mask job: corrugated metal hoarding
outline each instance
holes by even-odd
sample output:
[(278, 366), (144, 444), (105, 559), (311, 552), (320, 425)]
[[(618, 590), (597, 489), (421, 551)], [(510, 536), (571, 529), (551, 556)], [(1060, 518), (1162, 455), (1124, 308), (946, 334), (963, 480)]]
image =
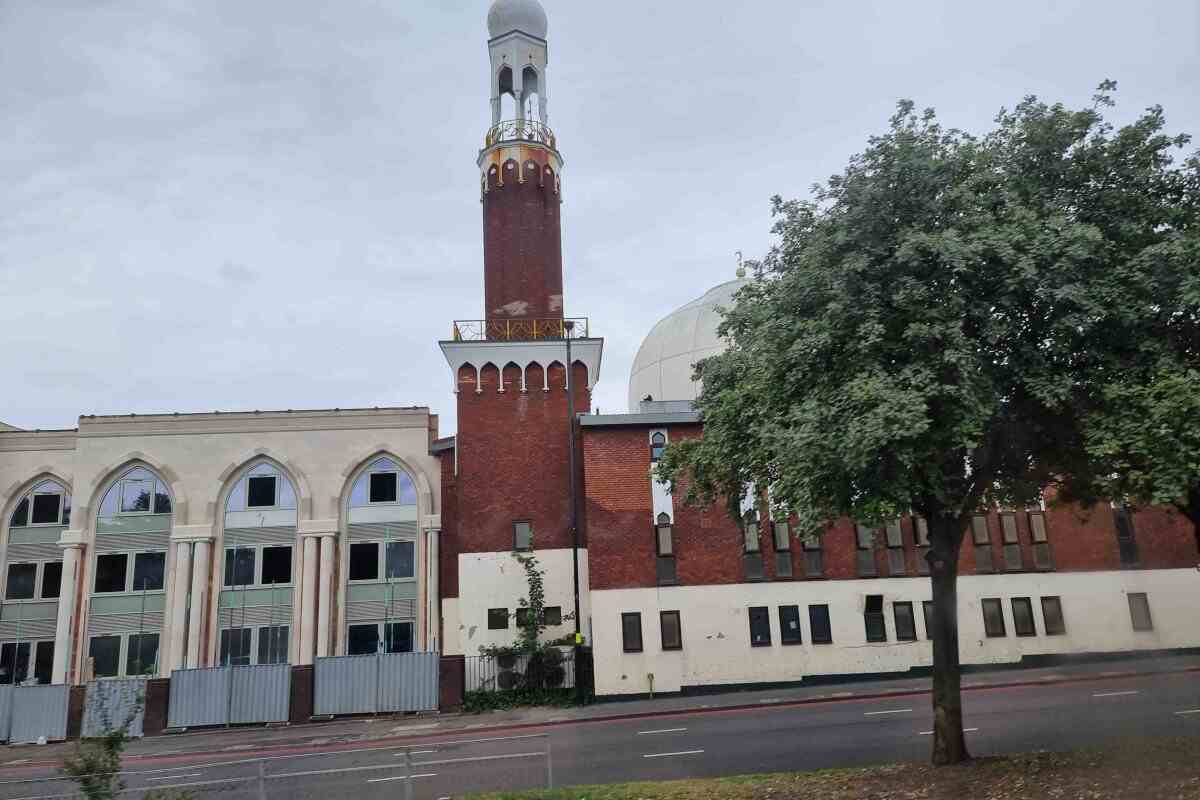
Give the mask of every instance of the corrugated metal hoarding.
[(145, 678), (126, 678), (121, 679), (104, 679), (91, 682), (87, 687), (81, 734), (83, 738), (93, 738), (102, 736), (109, 730), (120, 726), (129, 720), (127, 735), (137, 738), (143, 737), (144, 706), (147, 682)]
[(287, 721), (289, 708), (291, 671), (289, 664), (274, 664), (208, 668), (173, 671), (171, 680), (168, 725), (173, 728), (183, 728)]
[(231, 716), (229, 724), (244, 724), (288, 721), (289, 712), (291, 668), (288, 663), (269, 665), (239, 666), (232, 668), (232, 697), (229, 706)]
[(169, 695), (168, 726), (172, 728), (181, 728), (223, 725), (227, 723), (229, 712), (230, 668), (214, 668), (176, 670), (172, 672)]
[(435, 653), (394, 653), (373, 655), (320, 658), (316, 660), (314, 711), (316, 715), (330, 715), (402, 712), (437, 709), (439, 696), (439, 656)]
[[(22, 686), (15, 687), (10, 705), (11, 717), (8, 741), (13, 744), (35, 742), (43, 738), (48, 741), (61, 740), (66, 738), (69, 686), (62, 684), (52, 685)], [(10, 690), (14, 687), (3, 687)]]
[(439, 698), (439, 656), (435, 653), (396, 653), (381, 655), (379, 692), (381, 712), (405, 712), (437, 709)]

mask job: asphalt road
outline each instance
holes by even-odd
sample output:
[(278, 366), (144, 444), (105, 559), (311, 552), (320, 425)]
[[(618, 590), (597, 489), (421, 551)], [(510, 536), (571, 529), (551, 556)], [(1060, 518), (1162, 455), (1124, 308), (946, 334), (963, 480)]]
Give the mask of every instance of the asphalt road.
[[(302, 748), (258, 760), (253, 749), (242, 753), (178, 753), (139, 763), (137, 772), (125, 776), (130, 790), (186, 788), (198, 799), (300, 800), (352, 794), (355, 799), (404, 797), (410, 771), (413, 799), (455, 797), (473, 791), (546, 786), (551, 778), (556, 786), (798, 770), (927, 759), (931, 743), (931, 714), (927, 695), (881, 699), (855, 699), (801, 706), (681, 713), (672, 717), (581, 723), (546, 728), (431, 737), (423, 741)], [(977, 755), (1074, 748), (1130, 736), (1195, 735), (1200, 756), (1200, 675), (1191, 673), (1033, 687), (981, 690), (963, 694), (968, 746)], [(9, 800), (63, 796), (73, 789), (42, 769), (15, 783), (12, 772), (0, 781), (0, 797)], [(131, 791), (126, 796), (140, 799), (142, 791)]]

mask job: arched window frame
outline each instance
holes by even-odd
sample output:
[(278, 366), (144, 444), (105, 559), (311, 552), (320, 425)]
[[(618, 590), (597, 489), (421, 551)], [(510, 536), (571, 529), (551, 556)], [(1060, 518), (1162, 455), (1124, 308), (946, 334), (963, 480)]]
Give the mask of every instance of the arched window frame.
[[(53, 478), (46, 478), (38, 481), (20, 497), (10, 517), (9, 524), (10, 529), (17, 528), (60, 527), (69, 525), (71, 506), (71, 496), (69, 490), (57, 480)], [(33, 522), (37, 509), (37, 497), (58, 496), (56, 513), (51, 521)], [(53, 490), (48, 490), (44, 487), (53, 487)]]
[(662, 431), (654, 431), (650, 437), (650, 459), (652, 463), (658, 462), (661, 458), (667, 445), (667, 439), (666, 434)]
[[(109, 486), (102, 496), (98, 512), (98, 517), (139, 516), (173, 513), (173, 501), (169, 485), (158, 473), (146, 466), (136, 464), (124, 470)], [(135, 484), (149, 483), (151, 488), (148, 498), (148, 507), (144, 509), (126, 509), (126, 487)], [(115, 496), (116, 507), (111, 514), (104, 514), (104, 508), (110, 496)], [(131, 476), (138, 471), (148, 474), (149, 478)]]

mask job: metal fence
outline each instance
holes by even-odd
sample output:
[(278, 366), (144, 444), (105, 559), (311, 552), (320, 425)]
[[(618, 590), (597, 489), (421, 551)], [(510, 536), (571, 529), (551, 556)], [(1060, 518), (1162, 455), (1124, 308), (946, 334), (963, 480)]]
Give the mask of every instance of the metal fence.
[(380, 653), (371, 655), (316, 658), (314, 677), (315, 685), (314, 712), (317, 716), (351, 714), (406, 712), (437, 709), (439, 697), (439, 655), (435, 653)]
[(127, 735), (136, 738), (144, 736), (143, 726), (147, 680), (143, 678), (115, 678), (92, 681), (87, 686), (81, 733), (82, 738), (100, 737), (110, 730), (118, 728), (128, 722)]
[(172, 673), (168, 709), (168, 727), (184, 728), (288, 721), (291, 670), (288, 664), (268, 665), (230, 666), (200, 669), (176, 670)]
[(63, 684), (22, 686), (6, 685), (0, 688), (0, 734), (9, 744), (64, 740), (66, 735), (69, 686)]
[(465, 658), (465, 691), (507, 691), (527, 689), (570, 689), (575, 687), (575, 664), (572, 647), (551, 647), (544, 650), (539, 659), (534, 659), (529, 655), (474, 656)]

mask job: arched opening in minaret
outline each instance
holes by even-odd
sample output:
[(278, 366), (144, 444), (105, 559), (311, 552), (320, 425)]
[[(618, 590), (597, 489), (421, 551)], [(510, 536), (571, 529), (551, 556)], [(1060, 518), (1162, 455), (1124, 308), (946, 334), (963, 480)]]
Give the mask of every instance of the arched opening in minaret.
[(522, 73), (522, 107), (524, 111), (524, 118), (531, 120), (541, 120), (542, 116), (540, 106), (540, 86), (538, 73), (532, 66), (526, 66)]
[(517, 119), (517, 102), (514, 94), (513, 81), (513, 74), (510, 67), (504, 66), (498, 74), (497, 86), (500, 103), (500, 120), (504, 121)]

